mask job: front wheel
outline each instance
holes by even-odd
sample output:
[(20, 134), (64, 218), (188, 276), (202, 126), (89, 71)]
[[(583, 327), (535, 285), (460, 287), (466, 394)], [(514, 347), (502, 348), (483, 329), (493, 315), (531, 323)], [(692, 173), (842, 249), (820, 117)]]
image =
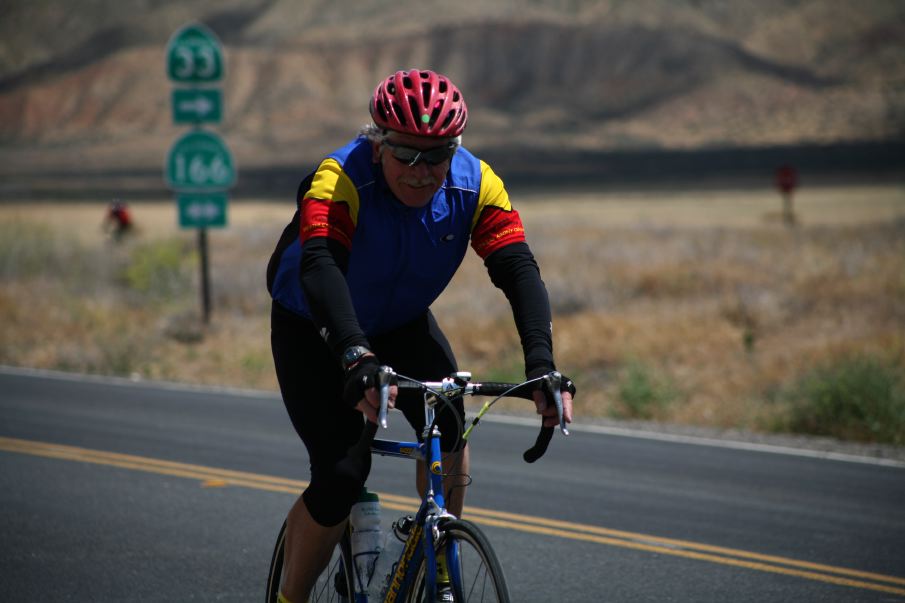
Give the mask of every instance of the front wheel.
[[(446, 555), (448, 572), (455, 603), (508, 603), (510, 599), (502, 567), (487, 539), (477, 526), (465, 520), (453, 520), (440, 525), (440, 537), (437, 543), (437, 553)], [(427, 581), (427, 560), (422, 560), (413, 585), (412, 594), (408, 599), (409, 603), (426, 603), (431, 600)]]
[[(312, 603), (347, 603), (353, 600), (352, 593), (352, 587), (349, 577), (352, 576), (351, 569), (351, 551), (348, 530), (334, 549), (330, 560), (325, 569), (319, 576), (310, 594), (308, 601)], [(284, 521), (275, 545), (267, 581), (265, 603), (277, 603), (283, 568), (286, 525)]]

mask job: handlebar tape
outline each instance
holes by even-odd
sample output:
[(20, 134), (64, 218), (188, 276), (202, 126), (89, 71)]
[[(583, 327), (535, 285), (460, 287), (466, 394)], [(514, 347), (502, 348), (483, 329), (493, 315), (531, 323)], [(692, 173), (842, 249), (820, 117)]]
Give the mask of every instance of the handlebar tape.
[(517, 397), (529, 400), (533, 400), (534, 384), (524, 384), (513, 389), (514, 384), (510, 383), (486, 382), (481, 382), (478, 391), (481, 395), (494, 396), (505, 395), (509, 397)]
[(554, 431), (554, 426), (547, 427), (543, 426), (540, 430), (535, 443), (533, 447), (523, 453), (523, 459), (528, 463), (533, 463), (544, 455), (552, 439)]
[[(506, 392), (512, 388), (512, 384), (500, 383), (481, 383), (480, 393), (491, 395), (501, 395), (505, 393), (509, 396), (533, 400), (533, 392), (536, 386), (533, 384), (526, 384), (512, 391)], [(534, 463), (545, 454), (552, 439), (554, 432), (554, 427), (546, 427), (542, 426), (538, 434), (535, 444), (529, 449), (523, 453), (523, 459), (528, 463)]]

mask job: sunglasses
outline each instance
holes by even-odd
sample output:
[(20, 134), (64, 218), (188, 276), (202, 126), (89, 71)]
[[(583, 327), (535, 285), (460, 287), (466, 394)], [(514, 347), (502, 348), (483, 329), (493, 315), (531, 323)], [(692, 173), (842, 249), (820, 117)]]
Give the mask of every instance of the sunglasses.
[(389, 148), (392, 155), (395, 159), (411, 167), (418, 165), (422, 160), (432, 166), (439, 165), (451, 159), (457, 150), (457, 145), (451, 142), (446, 145), (427, 149), (419, 149), (402, 145), (394, 144), (384, 140), (383, 144)]

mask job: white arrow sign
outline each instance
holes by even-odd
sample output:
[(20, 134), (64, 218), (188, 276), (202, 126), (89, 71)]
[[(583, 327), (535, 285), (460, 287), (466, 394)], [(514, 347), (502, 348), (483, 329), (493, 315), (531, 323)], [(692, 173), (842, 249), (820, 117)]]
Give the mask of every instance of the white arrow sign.
[(206, 89), (174, 89), (172, 96), (172, 102), (174, 123), (179, 124), (189, 123), (196, 124), (205, 122), (212, 123), (219, 123), (222, 118), (222, 94), (219, 89), (210, 88)]
[(206, 194), (186, 194), (177, 196), (179, 211), (179, 222), (181, 227), (205, 228), (210, 227), (225, 227), (227, 223), (227, 215), (228, 199), (226, 193), (208, 193)]
[(218, 204), (210, 202), (197, 202), (192, 204), (186, 209), (186, 213), (191, 217), (195, 219), (201, 219), (212, 220), (220, 216), (221, 210), (220, 206)]
[(202, 95), (192, 100), (184, 100), (179, 105), (179, 110), (190, 113), (194, 113), (203, 118), (205, 116), (214, 108), (214, 104)]

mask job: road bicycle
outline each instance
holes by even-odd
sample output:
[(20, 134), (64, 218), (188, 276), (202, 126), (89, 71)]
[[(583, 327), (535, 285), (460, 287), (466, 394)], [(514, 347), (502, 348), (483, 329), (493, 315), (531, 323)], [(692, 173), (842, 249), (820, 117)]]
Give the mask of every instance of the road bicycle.
[[(396, 383), (400, 389), (413, 388), (423, 392), (426, 426), (422, 442), (395, 441), (375, 438), (378, 425), (368, 422), (362, 440), (369, 443), (372, 454), (398, 458), (423, 459), (429, 478), (417, 513), (394, 523), (394, 530), (405, 535), (405, 543), (379, 600), (385, 602), (423, 603), (436, 601), (438, 560), (445, 566), (453, 599), (456, 603), (475, 602), (508, 602), (510, 598), (503, 570), (488, 540), (479, 528), (471, 522), (457, 518), (446, 511), (443, 490), (443, 472), (438, 428), (436, 422), (438, 408), (461, 396), (488, 396), (494, 398), (484, 404), (461, 437), (466, 441), (483, 416), (500, 398), (507, 397), (533, 399), (533, 391), (540, 387), (556, 406), (560, 431), (568, 435), (563, 413), (561, 389), (574, 393), (574, 386), (557, 372), (519, 383), (473, 382), (470, 373), (458, 372), (438, 382), (421, 381), (397, 374), (387, 367), (382, 367), (377, 379), (381, 401), (377, 422), (385, 429), (387, 425), (387, 402), (390, 383)], [(359, 576), (352, 554), (349, 522), (328, 564), (319, 577), (309, 597), (310, 602), (380, 603), (353, 588), (358, 579), (367, 585), (368, 577)], [(276, 603), (283, 567), (283, 546), (286, 526), (285, 521), (277, 539), (271, 562), (266, 591), (266, 603)], [(555, 428), (542, 426), (534, 446), (522, 455), (526, 462), (532, 463), (545, 454)], [(373, 580), (382, 580), (383, 576), (374, 576)]]

